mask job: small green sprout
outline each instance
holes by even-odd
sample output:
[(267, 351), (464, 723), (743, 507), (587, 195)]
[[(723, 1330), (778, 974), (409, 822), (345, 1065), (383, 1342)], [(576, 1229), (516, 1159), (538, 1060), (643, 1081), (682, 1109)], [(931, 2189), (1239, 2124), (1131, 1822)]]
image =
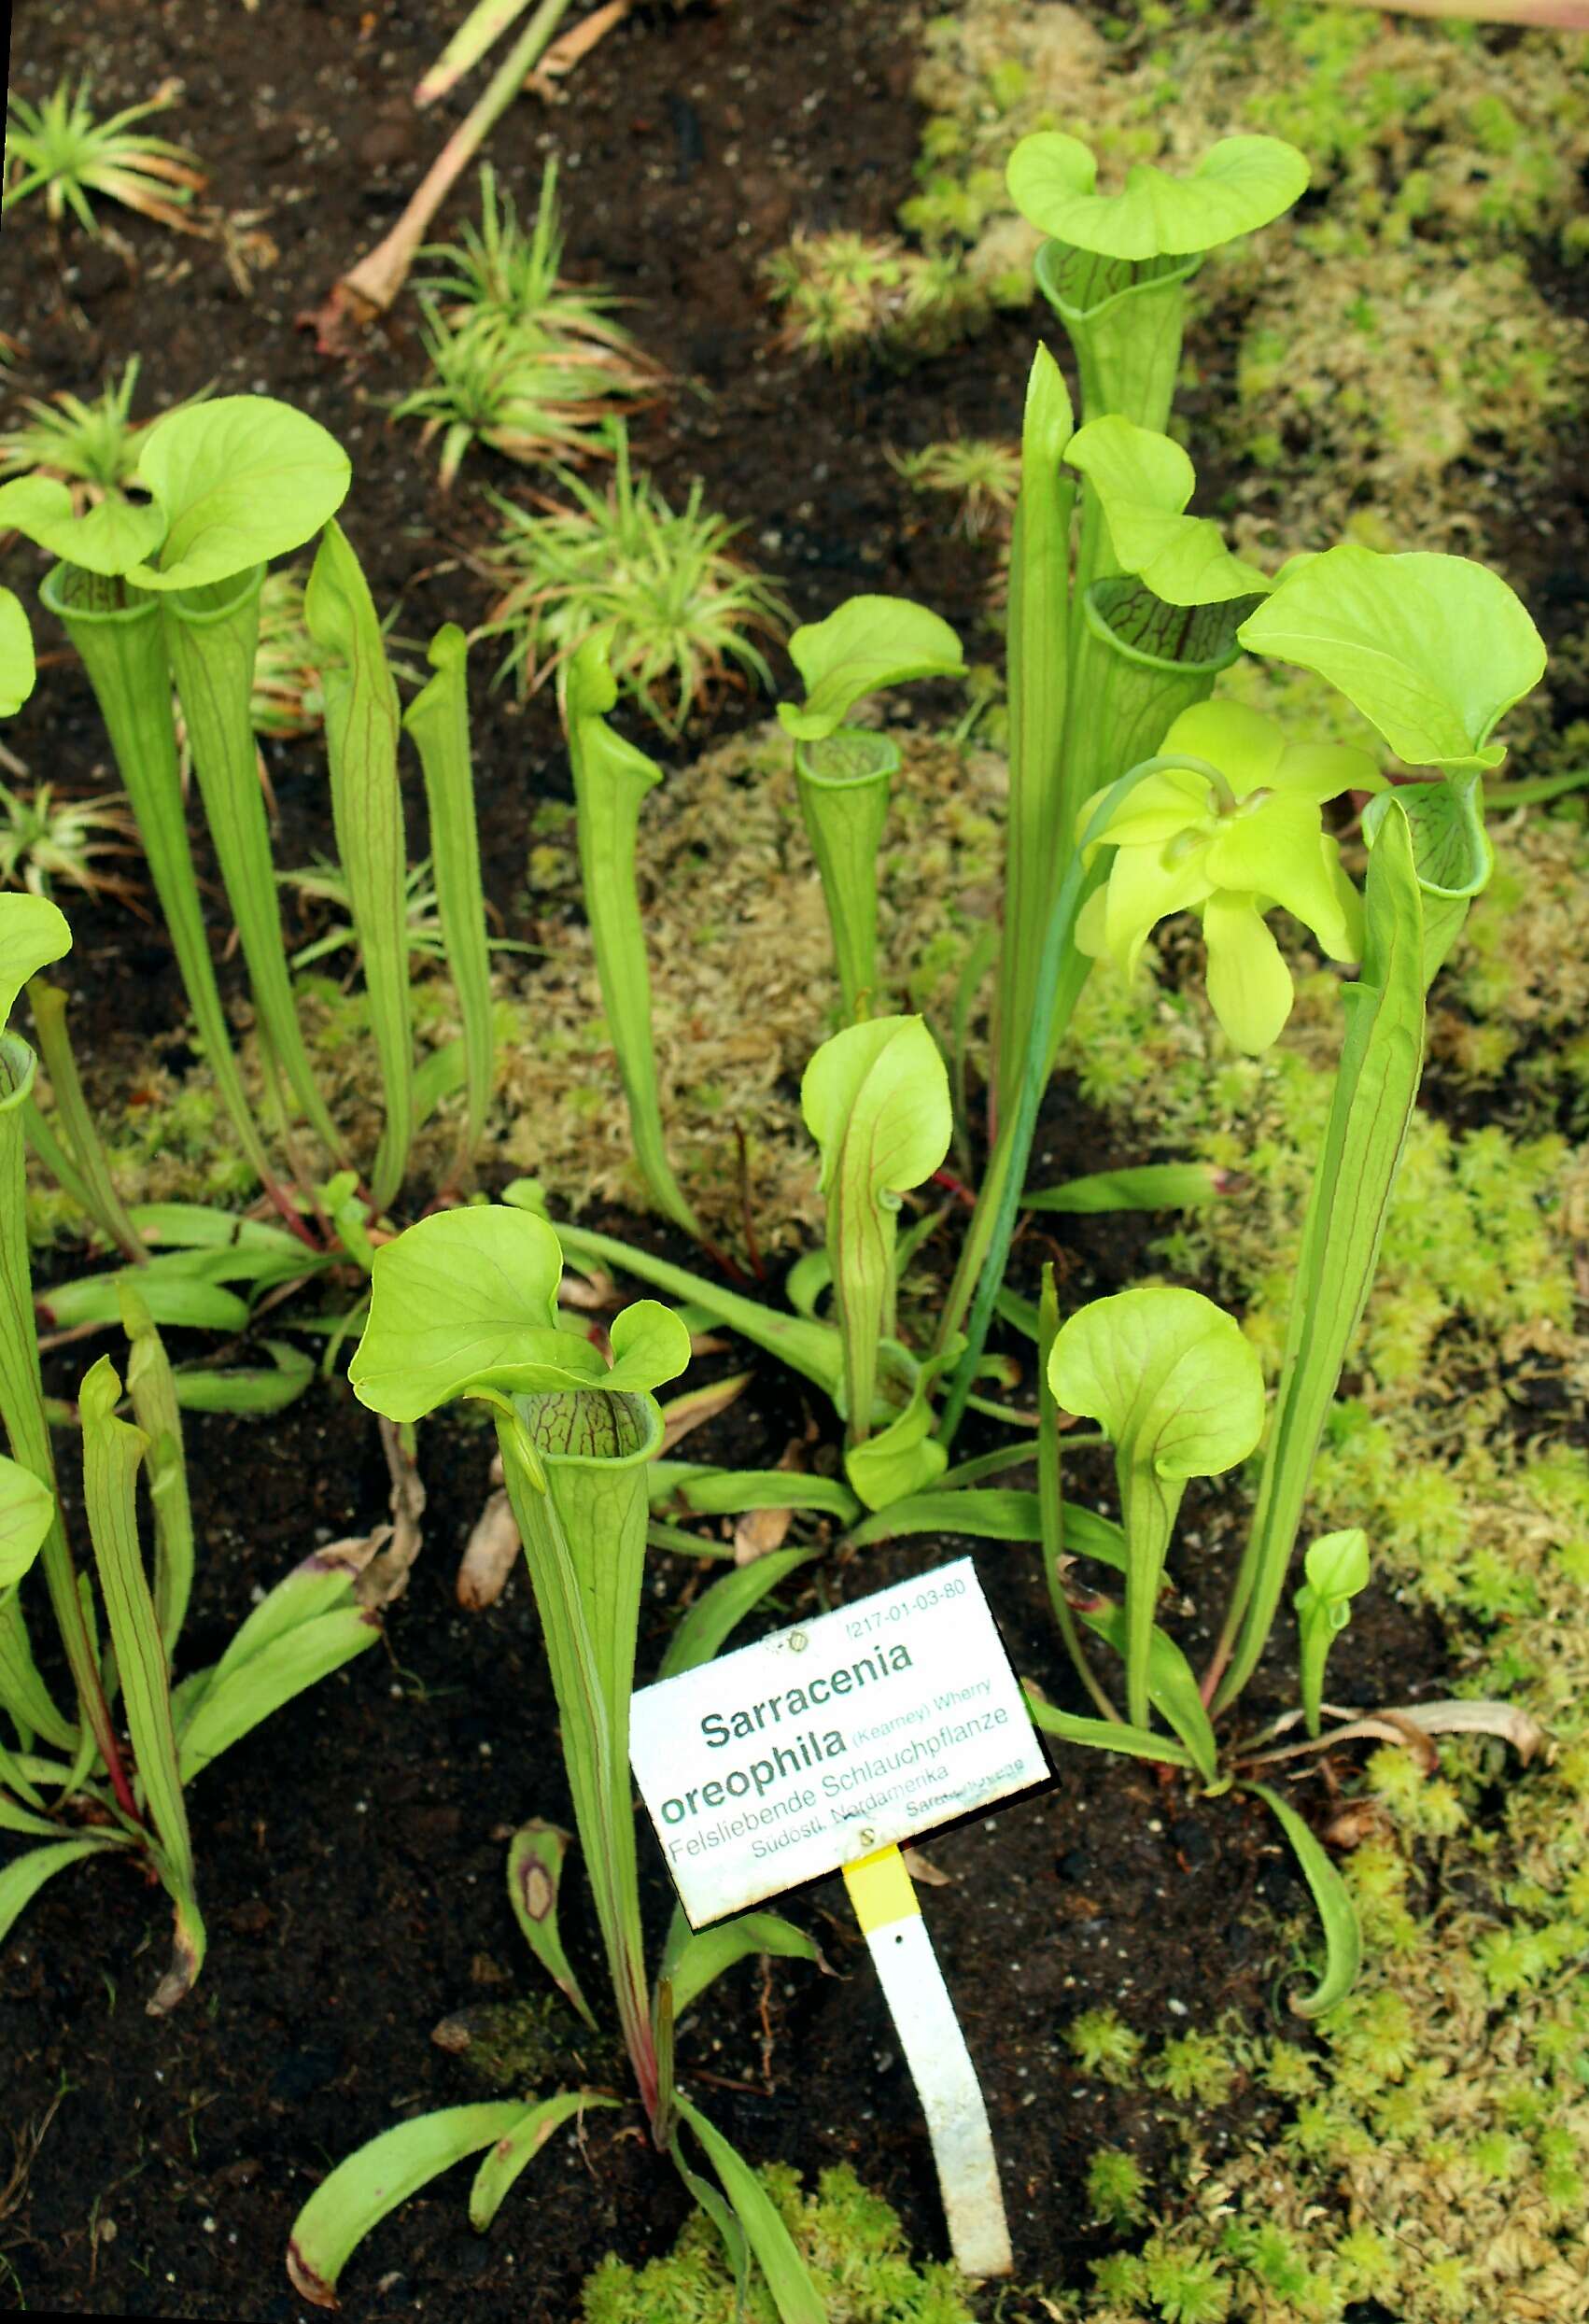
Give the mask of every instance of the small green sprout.
[(425, 442), (442, 434), (441, 483), (449, 487), (469, 447), (477, 441), (523, 464), (609, 457), (612, 446), (602, 423), (654, 393), (661, 375), (624, 331), (609, 319), (612, 294), (569, 287), (558, 276), (563, 253), (555, 162), (548, 161), (532, 233), (521, 229), (511, 199), (498, 196), (494, 171), (482, 168), (482, 229), (466, 226), (460, 245), (433, 246), (425, 253), (447, 268), (420, 285), (425, 345), (434, 378), (395, 403), (394, 417), (423, 417)]
[(1129, 2084), (1134, 2078), (1144, 2041), (1112, 2008), (1100, 2008), (1081, 2013), (1066, 2030), (1065, 2037), (1082, 2073), (1118, 2084)]
[(1093, 2218), (1112, 2226), (1125, 2227), (1138, 2223), (1146, 2216), (1146, 2175), (1132, 2155), (1122, 2149), (1103, 2147), (1092, 2153), (1087, 2171), (1087, 2191)]
[(751, 676), (770, 688), (771, 672), (752, 635), (783, 636), (790, 612), (774, 586), (730, 553), (739, 527), (704, 506), (698, 479), (681, 510), (670, 506), (648, 474), (633, 474), (626, 430), (613, 428), (614, 475), (602, 495), (568, 472), (558, 472), (575, 504), (535, 514), (498, 498), (503, 526), (488, 569), (508, 585), (490, 612), (485, 633), (511, 639), (501, 674), (513, 673), (522, 692), (534, 691), (554, 675), (594, 630), (610, 627), (609, 659), (616, 683), (670, 739), (679, 738), (691, 716)]
[(62, 796), (51, 784), (40, 784), (30, 794), (0, 784), (0, 888), (21, 888), (36, 895), (49, 896), (59, 880), (91, 894), (117, 896), (129, 902), (136, 892), (130, 881), (97, 867), (108, 860), (140, 856), (135, 825), (122, 793), (78, 800)]
[(100, 231), (88, 195), (97, 193), (176, 230), (197, 232), (183, 208), (208, 182), (191, 152), (164, 139), (130, 130), (132, 123), (171, 106), (178, 94), (175, 87), (162, 88), (155, 96), (97, 122), (90, 107), (91, 78), (85, 74), (74, 92), (64, 77), (39, 106), (17, 95), (9, 96), (7, 161), (15, 173), (0, 199), (2, 212), (42, 190), (50, 220), (59, 221), (68, 206), (87, 232), (97, 238)]
[[(119, 378), (112, 377), (98, 397), (89, 401), (63, 390), (48, 401), (28, 398), (22, 407), (32, 417), (25, 423), (0, 433), (0, 478), (29, 473), (57, 478), (70, 486), (77, 514), (126, 484), (134, 473), (144, 440), (154, 420), (133, 421), (130, 411), (143, 359), (132, 356)], [(185, 409), (207, 396), (207, 388), (171, 410)]]
[(628, 333), (609, 318), (619, 301), (604, 289), (584, 289), (564, 282), (560, 274), (564, 246), (556, 193), (556, 162), (547, 160), (532, 232), (523, 231), (511, 197), (498, 195), (496, 172), (486, 163), (480, 172), (482, 215), (480, 231), (466, 223), (458, 243), (427, 246), (420, 256), (437, 261), (443, 271), (418, 280), (417, 289), (432, 295), (450, 323), (488, 325), (509, 339), (530, 331), (559, 343), (589, 342), (621, 356), (648, 380), (654, 373)]
[(891, 464), (915, 492), (941, 494), (960, 500), (955, 528), (965, 538), (974, 540), (991, 535), (1007, 537), (1021, 481), (1019, 445), (995, 439), (965, 437), (933, 443), (911, 454), (890, 454)]

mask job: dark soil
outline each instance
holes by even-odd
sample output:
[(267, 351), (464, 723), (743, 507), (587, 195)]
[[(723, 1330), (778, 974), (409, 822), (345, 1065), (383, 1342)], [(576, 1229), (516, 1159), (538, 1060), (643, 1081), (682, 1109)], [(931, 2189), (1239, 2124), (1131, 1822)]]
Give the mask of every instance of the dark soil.
[[(545, 1667), (523, 1574), (485, 1615), (458, 1612), (455, 1558), (485, 1493), (489, 1440), (449, 1421), (425, 1430), (428, 1547), (379, 1646), (236, 1748), (193, 1787), (190, 1812), (212, 1949), (198, 1990), (169, 2021), (144, 2014), (167, 1949), (166, 1902), (116, 1862), (77, 1869), (43, 1894), (0, 1958), (0, 2038), (19, 2171), (0, 2190), (0, 2280), (31, 2310), (264, 2320), (302, 2314), (281, 2266), (292, 2216), (333, 2161), (399, 2118), (486, 2093), (470, 2062), (430, 2042), (439, 2020), (541, 1991), (504, 1894), (504, 1838), (528, 1815), (570, 1819)], [(571, 270), (634, 296), (640, 336), (689, 384), (636, 430), (636, 455), (680, 495), (697, 472), (809, 620), (860, 585), (917, 595), (973, 635), (986, 567), (914, 503), (883, 455), (949, 431), (1014, 433), (1032, 336), (1024, 319), (907, 376), (875, 368), (840, 375), (774, 354), (756, 267), (797, 222), (886, 230), (913, 162), (912, 8), (895, 0), (736, 0), (720, 10), (642, 11), (582, 63), (555, 108), (522, 103), (496, 133), (490, 154), (523, 207), (549, 149), (562, 158)], [(36, 98), (68, 67), (92, 66), (102, 106), (130, 103), (178, 74), (188, 95), (168, 127), (200, 147), (227, 208), (260, 212), (281, 260), (242, 297), (213, 244), (174, 240), (133, 218), (102, 246), (21, 211), (0, 237), (0, 303), (23, 342), (19, 387), (88, 391), (134, 350), (146, 359), (139, 400), (263, 388), (314, 411), (354, 453), (358, 479), (344, 521), (404, 635), (480, 617), (488, 593), (468, 562), (487, 530), (477, 485), (523, 489), (519, 473), (476, 457), (448, 500), (413, 429), (387, 427), (381, 401), (419, 373), (412, 304), (348, 368), (325, 360), (295, 321), (389, 225), (446, 126), (414, 117), (405, 94), (442, 37), (432, 0), (267, 0), (256, 14), (204, 0), (31, 0), (12, 59), (18, 87)], [(1150, 2163), (1178, 2136), (1168, 2110), (1078, 2077), (1063, 2029), (1083, 2008), (1115, 2006), (1144, 2033), (1272, 2019), (1277, 1965), (1267, 1911), (1297, 1907), (1301, 1887), (1260, 1809), (1234, 1798), (1199, 1804), (1148, 1768), (1066, 1752), (1050, 1792), (931, 1844), (947, 1880), (925, 1908), (989, 2095), (1023, 2283), (1074, 2283), (1092, 2252), (1081, 2174), (1096, 2144), (1131, 2141)], [(838, 1883), (793, 1899), (837, 1972), (736, 1970), (681, 2040), (681, 2070), (751, 2159), (854, 2162), (931, 2252), (944, 2233), (920, 2110)], [(468, 2231), (461, 2176), (407, 2204), (352, 2262), (344, 2288), (352, 2316), (573, 2317), (581, 2277), (609, 2247), (637, 2260), (671, 2243), (686, 2200), (629, 2113), (592, 2116), (582, 2145), (560, 2134), (485, 2240)], [(270, 1426), (197, 1419), (189, 1437), (203, 1556), (184, 1667), (211, 1660), (260, 1588), (322, 1542), (377, 1521), (387, 1487), (373, 1432), (345, 1389), (322, 1390)], [(566, 782), (554, 711), (487, 690), (480, 653), (474, 724), (489, 878), (506, 934), (523, 934), (527, 811)], [(182, 1026), (182, 998), (162, 935), (111, 909), (74, 909), (77, 1033), (101, 1067)], [(1357, 1613), (1331, 1676), (1347, 1700), (1412, 1694), (1440, 1669), (1434, 1628), (1385, 1597)], [(63, 664), (7, 737), (37, 775), (86, 789), (107, 780), (103, 734), (80, 674)], [(1031, 1554), (978, 1543), (977, 1563), (1019, 1667), (1077, 1709)], [(690, 1450), (702, 1458), (772, 1461), (809, 1416), (788, 1383), (764, 1369), (751, 1393)], [(1180, 1633), (1206, 1641), (1229, 1547), (1230, 1517), (1213, 1494), (1188, 1500)], [(1076, 1295), (1117, 1288), (1140, 1268), (1145, 1225), (1060, 1220), (1051, 1237)], [(290, 862), (329, 839), (322, 756), (316, 744), (272, 754)], [(942, 1541), (906, 1543), (818, 1569), (822, 1594), (853, 1596), (964, 1551)], [(1056, 1176), (1116, 1160), (1082, 1124), (1062, 1090), (1045, 1139)], [(641, 1675), (653, 1670), (691, 1569), (662, 1557), (643, 1628)], [(1262, 2135), (1266, 2100), (1239, 2088), (1205, 2144)], [(595, 1933), (574, 1880), (570, 1943), (589, 1964)], [(659, 1937), (669, 1899), (649, 1841), (649, 1911)], [(1107, 1475), (1096, 1459), (1072, 1484), (1102, 1502)], [(32, 595), (26, 549), (8, 557), (7, 577)]]

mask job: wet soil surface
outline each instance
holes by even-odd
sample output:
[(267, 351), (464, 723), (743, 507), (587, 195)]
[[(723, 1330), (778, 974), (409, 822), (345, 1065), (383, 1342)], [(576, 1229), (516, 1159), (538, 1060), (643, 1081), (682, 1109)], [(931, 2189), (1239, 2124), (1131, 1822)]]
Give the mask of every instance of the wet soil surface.
[[(504, 1840), (529, 1815), (570, 1820), (549, 1685), (525, 1576), (483, 1615), (457, 1608), (456, 1557), (485, 1491), (488, 1439), (450, 1420), (425, 1430), (428, 1546), (381, 1644), (243, 1742), (195, 1783), (190, 1800), (211, 1952), (196, 1993), (166, 2021), (144, 2013), (168, 1945), (166, 1903), (118, 1862), (77, 1868), (43, 1894), (0, 1958), (0, 2038), (17, 2171), (0, 2155), (0, 2301), (69, 2312), (274, 2320), (304, 2313), (281, 2268), (291, 2218), (331, 2163), (375, 2132), (427, 2107), (491, 2094), (470, 2061), (430, 2041), (437, 2021), (541, 1991), (507, 1907)], [(523, 208), (550, 150), (563, 162), (570, 272), (633, 296), (641, 338), (687, 385), (636, 429), (636, 454), (679, 496), (696, 473), (809, 620), (859, 586), (917, 595), (973, 635), (987, 566), (909, 497), (884, 456), (950, 431), (1014, 433), (1032, 336), (1024, 318), (911, 373), (816, 370), (775, 352), (756, 268), (796, 223), (887, 230), (914, 156), (912, 10), (895, 0), (737, 0), (721, 9), (641, 10), (580, 66), (556, 107), (523, 103), (497, 131), (490, 154)], [(479, 484), (523, 491), (520, 473), (484, 457), (445, 499), (413, 430), (388, 428), (382, 401), (419, 376), (412, 303), (347, 367), (325, 361), (296, 320), (388, 226), (462, 102), (416, 122), (405, 95), (440, 40), (431, 0), (269, 0), (256, 12), (191, 0), (105, 0), (90, 13), (31, 0), (15, 29), (15, 85), (37, 98), (65, 68), (92, 67), (106, 108), (180, 75), (188, 95), (167, 127), (202, 148), (219, 203), (260, 218), (280, 256), (243, 296), (213, 243), (174, 241), (134, 218), (100, 247), (21, 211), (0, 236), (0, 303), (21, 339), (20, 391), (90, 390), (131, 352), (144, 355), (141, 409), (199, 387), (268, 390), (314, 411), (354, 453), (358, 481), (344, 521), (404, 635), (481, 616), (489, 593), (468, 561), (488, 531)], [(1150, 2164), (1179, 2136), (1170, 2109), (1079, 2078), (1063, 2032), (1081, 2009), (1114, 2006), (1139, 2030), (1277, 2021), (1273, 1915), (1301, 1903), (1300, 1882), (1256, 1805), (1197, 1802), (1145, 1767), (1067, 1752), (1048, 1793), (934, 1842), (926, 1913), (988, 2093), (1024, 2284), (1075, 2283), (1094, 2249), (1080, 2176), (1095, 2145), (1131, 2141)], [(845, 2159), (899, 2206), (923, 2251), (944, 2232), (920, 2109), (837, 1882), (792, 1899), (835, 1971), (737, 1969), (681, 2036), (681, 2071), (745, 2153), (814, 2169)], [(353, 2261), (343, 2288), (353, 2317), (572, 2318), (581, 2277), (609, 2247), (637, 2260), (670, 2244), (687, 2200), (628, 2110), (555, 2138), (486, 2239), (469, 2232), (462, 2175), (408, 2204)], [(321, 1389), (271, 1426), (195, 1418), (189, 1438), (203, 1558), (183, 1667), (213, 1660), (250, 1600), (318, 1543), (379, 1519), (387, 1486), (374, 1434), (345, 1388)], [(523, 932), (527, 812), (567, 783), (553, 711), (487, 691), (482, 653), (473, 708), (489, 880), (507, 934)], [(182, 1024), (181, 996), (162, 936), (114, 910), (74, 909), (78, 1039), (104, 1066)], [(921, 1540), (822, 1565), (776, 1616), (863, 1592), (971, 1550), (1019, 1668), (1078, 1710), (1030, 1551)], [(1441, 1668), (1433, 1626), (1382, 1595), (1357, 1611), (1330, 1675), (1346, 1701), (1430, 1691)], [(80, 674), (63, 662), (7, 738), (38, 775), (81, 789), (107, 780), (103, 735)], [(765, 1464), (817, 1416), (768, 1370), (691, 1454)], [(1188, 1495), (1175, 1627), (1190, 1645), (1207, 1645), (1229, 1563), (1230, 1512)], [(1118, 1288), (1141, 1270), (1146, 1225), (1060, 1220), (1052, 1238), (1075, 1296)], [(288, 862), (329, 841), (323, 759), (316, 743), (272, 753)], [(654, 1670), (682, 1594), (700, 1582), (687, 1559), (659, 1557), (642, 1627), (641, 1677)], [(1104, 1151), (1062, 1088), (1044, 1139), (1056, 1173), (1146, 1158)], [(1263, 2134), (1266, 2100), (1243, 2087), (1203, 2132), (1209, 2148)], [(595, 1930), (575, 1880), (567, 1930), (576, 1960), (595, 1962)], [(1072, 1489), (1103, 1504), (1108, 1480), (1095, 1455), (1076, 1462)], [(648, 1916), (659, 1939), (669, 1896), (648, 1839)], [(27, 550), (7, 558), (7, 577), (32, 596)], [(1018, 2296), (999, 2310), (1009, 2322), (1044, 2312)], [(585, 2078), (623, 2086), (599, 2054)]]

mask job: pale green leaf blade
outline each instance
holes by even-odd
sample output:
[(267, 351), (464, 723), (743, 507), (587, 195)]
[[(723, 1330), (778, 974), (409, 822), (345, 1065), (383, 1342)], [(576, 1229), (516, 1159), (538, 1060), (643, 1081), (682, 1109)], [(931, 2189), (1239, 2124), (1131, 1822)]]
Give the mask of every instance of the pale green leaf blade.
[(725, 1574), (708, 1587), (682, 1615), (669, 1640), (658, 1670), (658, 1679), (668, 1679), (711, 1660), (736, 1627), (793, 1572), (818, 1554), (815, 1550), (796, 1547), (774, 1551)]
[[(1218, 1756), (1214, 1731), (1194, 1674), (1184, 1654), (1167, 1633), (1154, 1625), (1149, 1638), (1147, 1697), (1175, 1732), (1206, 1782), (1213, 1782), (1216, 1779)], [(1101, 1602), (1095, 1606), (1078, 1608), (1082, 1620), (1126, 1659), (1129, 1646), (1124, 1611), (1114, 1603)]]
[(780, 703), (778, 714), (786, 730), (798, 739), (818, 740), (837, 731), (857, 700), (882, 688), (921, 679), (963, 675), (963, 652), (956, 633), (941, 617), (907, 600), (880, 595), (863, 595), (848, 599), (822, 622), (797, 627), (790, 641), (789, 653), (807, 687), (807, 700), (801, 708)]
[(787, 1508), (829, 1514), (847, 1523), (859, 1514), (855, 1498), (839, 1479), (792, 1470), (733, 1471), (674, 1460), (660, 1460), (651, 1465), (650, 1496), (654, 1504), (677, 1495), (696, 1514), (736, 1515), (758, 1509)]
[(49, 1879), (71, 1865), (118, 1843), (107, 1836), (85, 1835), (31, 1849), (0, 1868), (0, 1942), (4, 1942), (20, 1915)]
[(198, 1975), (204, 1957), (205, 1933), (196, 1896), (193, 1858), (174, 1727), (165, 1647), (143, 1564), (136, 1527), (134, 1486), (148, 1444), (143, 1432), (115, 1416), (123, 1387), (107, 1358), (101, 1357), (85, 1375), (78, 1397), (83, 1442), (83, 1488), (96, 1567), (112, 1639), (137, 1770), (151, 1822), (159, 1838), (158, 1861), (176, 1909), (173, 1959), (149, 2005), (152, 2014), (164, 2014), (183, 1997)]
[(13, 716), (33, 692), (37, 673), (30, 627), (22, 605), (12, 591), (0, 586), (0, 716)]
[(1362, 1941), (1357, 1913), (1345, 1883), (1310, 1826), (1284, 1797), (1268, 1785), (1253, 1782), (1243, 1786), (1263, 1799), (1277, 1818), (1297, 1856), (1317, 1907), (1325, 1934), (1327, 1952), (1325, 1970), (1312, 1993), (1290, 2003), (1293, 2009), (1305, 2018), (1316, 2018), (1343, 2000), (1356, 1982), (1361, 1965)]
[(247, 1416), (271, 1416), (286, 1409), (309, 1388), (316, 1371), (312, 1358), (285, 1341), (265, 1340), (262, 1345), (272, 1359), (271, 1367), (239, 1367), (220, 1369), (185, 1369), (175, 1373), (176, 1400), (182, 1410)]
[(526, 2114), (522, 2100), (492, 2102), (444, 2108), (399, 2124), (371, 2140), (333, 2169), (302, 2208), (294, 2223), (287, 2259), (288, 2275), (300, 2295), (321, 2308), (337, 2306), (334, 2287), (353, 2249), (381, 2220), (429, 2182), (457, 2163), (510, 2135)]
[(1056, 132), (1037, 132), (1019, 141), (1005, 173), (1011, 198), (1024, 218), (1054, 239), (1107, 257), (1138, 261), (1162, 255), (1187, 255), (1210, 249), (1273, 220), (1295, 203), (1308, 184), (1308, 162), (1295, 148), (1269, 136), (1236, 136), (1220, 140), (1202, 156), (1188, 177), (1178, 178), (1146, 162), (1132, 164), (1124, 190), (1109, 195), (1095, 191), (1096, 159), (1081, 141)]
[(263, 1721), (375, 1643), (381, 1626), (374, 1611), (353, 1605), (301, 1624), (269, 1642), (204, 1691), (180, 1734), (179, 1763), (183, 1782), (187, 1782)]
[(675, 2098), (679, 2112), (697, 2137), (721, 2182), (766, 2279), (780, 2324), (826, 2324), (821, 2301), (785, 2226), (755, 2176), (730, 2144), (682, 2092)]
[(1499, 718), (1538, 683), (1545, 669), (1545, 646), (1524, 606), (1501, 577), (1470, 559), (1437, 553), (1384, 554), (1349, 542), (1316, 556), (1298, 557), (1283, 570), (1272, 594), (1243, 624), (1238, 637), (1248, 650), (1317, 671), (1343, 694), (1407, 763), (1492, 769), (1505, 756), (1504, 747), (1490, 739)]
[(1045, 1190), (1024, 1191), (1021, 1200), (1023, 1209), (1068, 1215), (1092, 1215), (1118, 1211), (1147, 1211), (1202, 1207), (1217, 1200), (1221, 1191), (1222, 1174), (1213, 1166), (1195, 1162), (1151, 1164), (1090, 1174)]
[(4, 1031), (20, 992), (29, 979), (44, 966), (62, 958), (71, 948), (71, 931), (62, 911), (48, 899), (24, 892), (0, 894), (0, 1032)]
[(31, 1567), (50, 1528), (54, 1512), (53, 1495), (41, 1480), (11, 1459), (0, 1456), (0, 1591), (15, 1585)]
[(1113, 413), (1085, 425), (1071, 440), (1062, 457), (1084, 475), (1099, 497), (1119, 569), (1139, 576), (1160, 600), (1181, 607), (1202, 606), (1266, 592), (1272, 585), (1262, 570), (1231, 554), (1214, 520), (1183, 514), (1196, 486), (1191, 460), (1174, 439)]
[(719, 1978), (743, 1958), (757, 1956), (799, 1959), (821, 1965), (823, 1956), (814, 1939), (774, 1912), (757, 1910), (697, 1932), (690, 1932), (682, 1913), (676, 1913), (661, 1974), (671, 1981), (675, 2021), (682, 2019), (696, 2000)]
[(351, 463), (329, 432), (305, 414), (267, 397), (229, 396), (171, 413), (149, 430), (141, 446), (138, 474), (162, 513), (164, 537), (158, 563), (135, 566), (131, 577), (145, 588), (188, 589), (226, 579), (303, 544), (330, 519), (345, 499), (351, 481)]
[(383, 630), (362, 569), (341, 526), (329, 517), (303, 595), (304, 619), (320, 655), (334, 833), (351, 907), (387, 1116), (371, 1177), (372, 1199), (377, 1214), (388, 1209), (403, 1180), (414, 1130), (413, 1067), (403, 807), (397, 765), (401, 716), (396, 688), (387, 661)]
[(1058, 1335), (1050, 1363), (1050, 1387), (1062, 1408), (1098, 1420), (1123, 1459), (1169, 1479), (1222, 1473), (1246, 1458), (1258, 1444), (1265, 1416), (1261, 1368), (1256, 1352), (1234, 1319), (1197, 1291), (1155, 1286), (1092, 1302), (1068, 1319)]
[(1028, 1708), (1034, 1725), (1044, 1733), (1083, 1747), (1110, 1751), (1160, 1764), (1192, 1767), (1191, 1754), (1179, 1741), (1127, 1724), (1064, 1712), (1035, 1693), (1029, 1682), (1026, 1687)]
[(564, 1865), (571, 1843), (570, 1834), (548, 1823), (534, 1819), (517, 1829), (511, 1839), (507, 1863), (508, 1892), (514, 1917), (527, 1944), (584, 2021), (595, 2031), (597, 2021), (566, 1953), (559, 1929), (558, 1910)]
[(690, 1332), (672, 1309), (658, 1302), (644, 1299), (626, 1307), (613, 1319), (609, 1334), (612, 1362), (603, 1385), (611, 1391), (645, 1393), (685, 1372), (691, 1357)]
[(35, 474), (18, 478), (0, 486), (0, 526), (12, 527), (66, 564), (102, 575), (123, 575), (156, 550), (165, 531), (165, 517), (157, 506), (129, 502), (114, 491), (80, 516), (75, 513), (69, 489), (57, 480)]
[(471, 2224), (478, 2232), (485, 2232), (514, 2182), (562, 2123), (588, 2108), (610, 2108), (617, 2106), (617, 2099), (578, 2091), (560, 2093), (527, 2107), (518, 2123), (494, 2144), (477, 2171), (468, 2207)]
[[(371, 1315), (347, 1375), (360, 1401), (392, 1420), (412, 1421), (479, 1384), (507, 1392), (540, 1386), (541, 1365), (525, 1358), (526, 1345), (555, 1360), (555, 1302), (563, 1266), (557, 1236), (545, 1221), (516, 1207), (491, 1205), (437, 1214), (420, 1220), (376, 1252), (373, 1270)], [(570, 1351), (579, 1343), (557, 1333)]]
[[(199, 1275), (180, 1273), (152, 1264), (137, 1271), (137, 1285), (151, 1318), (157, 1325), (229, 1333), (241, 1332), (248, 1322), (248, 1307), (237, 1294)], [(120, 1271), (78, 1278), (52, 1287), (37, 1300), (39, 1315), (53, 1331), (116, 1324), (120, 1318)]]

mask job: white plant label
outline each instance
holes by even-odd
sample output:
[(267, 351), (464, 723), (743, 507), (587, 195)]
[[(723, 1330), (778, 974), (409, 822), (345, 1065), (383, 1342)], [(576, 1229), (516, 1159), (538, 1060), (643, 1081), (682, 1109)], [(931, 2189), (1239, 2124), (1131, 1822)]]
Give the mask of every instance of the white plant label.
[(882, 1848), (905, 1841), (1045, 1781), (1050, 1772), (970, 1557), (961, 1559), (637, 1692), (631, 1705), (631, 1763), (691, 1927), (701, 1927)]

